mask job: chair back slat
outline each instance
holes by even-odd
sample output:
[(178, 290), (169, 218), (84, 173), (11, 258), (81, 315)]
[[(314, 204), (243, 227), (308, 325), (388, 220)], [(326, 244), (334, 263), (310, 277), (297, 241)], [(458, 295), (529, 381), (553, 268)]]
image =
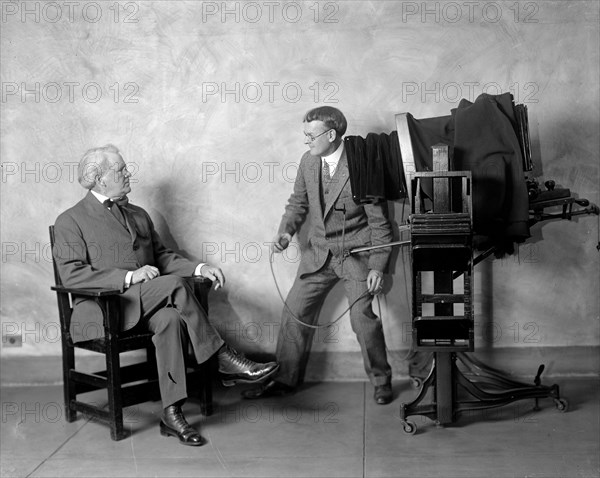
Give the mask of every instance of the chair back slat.
[(52, 254), (52, 260), (55, 282), (56, 285), (62, 285), (62, 281), (61, 281), (58, 269), (55, 258), (54, 259), (55, 238), (55, 234), (54, 227), (52, 224), (50, 227), (49, 225), (49, 230), (50, 242)]

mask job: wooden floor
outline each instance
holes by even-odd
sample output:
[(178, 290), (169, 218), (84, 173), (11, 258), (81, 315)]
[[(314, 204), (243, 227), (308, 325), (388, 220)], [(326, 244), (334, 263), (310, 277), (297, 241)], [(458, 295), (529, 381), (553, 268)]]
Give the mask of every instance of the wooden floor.
[(557, 379), (563, 396), (568, 399), (570, 407), (567, 413), (559, 413), (550, 399), (541, 400), (542, 411), (532, 412), (533, 400), (516, 402), (497, 409), (469, 413), (450, 426), (438, 428), (425, 417), (413, 417), (419, 428), (414, 437), (403, 433), (399, 418), (400, 403), (411, 401), (416, 392), (407, 381), (394, 383), (395, 400), (388, 406), (374, 404), (371, 384), (359, 382), (331, 382), (307, 384), (295, 394), (284, 398), (250, 401), (240, 399), (241, 386), (228, 389), (216, 386), (216, 411), (211, 417), (201, 417), (196, 402), (188, 401), (184, 408), (188, 421), (199, 428), (209, 443), (199, 448), (180, 446), (175, 438), (163, 438), (158, 431), (160, 403), (150, 402), (126, 409), (126, 425), (131, 431), (130, 437), (118, 442), (111, 442), (107, 426), (81, 418), (73, 423), (65, 423), (62, 408), (62, 392), (59, 386), (4, 388), (1, 392), (2, 411), (1, 434), (1, 477), (8, 477), (393, 477), (488, 478), (511, 477), (598, 477), (600, 440), (599, 423), (599, 379)]

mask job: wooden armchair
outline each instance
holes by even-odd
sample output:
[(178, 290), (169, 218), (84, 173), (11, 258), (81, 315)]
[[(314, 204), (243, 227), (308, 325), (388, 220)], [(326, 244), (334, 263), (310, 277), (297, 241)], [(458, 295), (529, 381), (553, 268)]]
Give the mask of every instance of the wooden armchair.
[[(63, 381), (65, 416), (68, 422), (76, 421), (77, 411), (110, 425), (111, 439), (116, 440), (123, 439), (126, 435), (123, 424), (123, 408), (151, 400), (158, 400), (160, 396), (155, 351), (151, 332), (134, 329), (123, 333), (120, 329), (121, 313), (119, 305), (120, 290), (100, 289), (80, 289), (63, 287), (55, 260), (53, 263), (54, 275), (56, 284), (50, 288), (56, 291), (62, 338), (62, 347)], [(102, 311), (104, 330), (100, 337), (83, 340), (74, 342), (71, 333), (72, 299), (77, 296), (84, 296), (95, 301)], [(212, 414), (212, 404), (211, 363), (208, 362), (190, 369), (187, 378), (190, 395), (197, 395), (201, 401), (201, 410), (204, 415)], [(76, 368), (75, 349), (87, 350), (103, 354), (105, 357), (106, 369), (93, 373), (85, 373)], [(193, 283), (195, 292), (202, 306), (208, 311), (207, 297), (212, 282), (202, 278), (190, 278)], [(106, 389), (108, 397), (108, 407), (77, 399), (79, 395), (99, 389)], [(146, 360), (132, 365), (120, 366), (120, 353), (145, 349)], [(52, 249), (55, 242), (54, 227), (50, 226), (49, 230)]]

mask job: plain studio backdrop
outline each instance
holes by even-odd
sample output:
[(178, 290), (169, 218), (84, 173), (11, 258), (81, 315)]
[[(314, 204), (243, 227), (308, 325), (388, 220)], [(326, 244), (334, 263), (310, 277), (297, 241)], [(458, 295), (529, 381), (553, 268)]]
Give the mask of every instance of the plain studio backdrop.
[[(1, 245), (2, 383), (59, 382), (60, 340), (48, 232), (58, 214), (78, 201), (86, 193), (76, 181), (76, 165), (85, 150), (111, 142), (120, 148), (133, 173), (130, 200), (148, 210), (165, 242), (188, 256), (221, 267), (228, 278), (226, 288), (210, 295), (211, 315), (226, 339), (248, 355), (263, 356), (274, 352), (282, 305), (270, 272), (268, 243), (275, 233), (303, 152), (302, 117), (307, 110), (323, 104), (338, 107), (348, 116), (350, 136), (395, 130), (395, 114), (409, 111), (417, 118), (446, 115), (464, 98), (473, 102), (479, 94), (508, 92), (528, 107), (535, 176), (570, 189), (577, 195), (598, 204), (599, 140), (599, 18), (597, 1), (514, 1), (504, 2), (415, 2), (393, 1), (224, 2), (177, 1), (111, 2), (1, 2)], [(475, 268), (476, 348), (508, 371), (532, 377), (541, 359), (550, 374), (592, 375), (598, 373), (599, 307), (598, 217), (580, 216), (571, 221), (554, 221), (534, 226), (531, 237), (513, 256), (485, 261)], [(407, 250), (394, 252), (385, 295), (379, 304), (395, 376), (406, 376), (405, 356), (411, 346)], [(307, 379), (365, 380), (358, 344), (346, 317), (333, 328), (316, 333)], [(284, 295), (292, 284), (304, 238), (301, 234), (284, 255), (275, 256), (274, 273)], [(348, 307), (340, 286), (324, 303), (321, 322), (331, 321)], [(408, 208), (401, 202), (390, 204), (395, 227), (405, 221)]]

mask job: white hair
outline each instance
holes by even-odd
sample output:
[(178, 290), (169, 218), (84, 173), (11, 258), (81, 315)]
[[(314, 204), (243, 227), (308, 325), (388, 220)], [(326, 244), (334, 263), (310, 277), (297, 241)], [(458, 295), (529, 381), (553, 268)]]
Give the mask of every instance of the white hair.
[(110, 166), (107, 153), (114, 153), (119, 154), (119, 151), (117, 147), (111, 144), (104, 145), (106, 146), (91, 149), (86, 152), (80, 161), (78, 169), (78, 181), (83, 187), (89, 190), (93, 189), (96, 186), (97, 178), (101, 177), (109, 170)]

